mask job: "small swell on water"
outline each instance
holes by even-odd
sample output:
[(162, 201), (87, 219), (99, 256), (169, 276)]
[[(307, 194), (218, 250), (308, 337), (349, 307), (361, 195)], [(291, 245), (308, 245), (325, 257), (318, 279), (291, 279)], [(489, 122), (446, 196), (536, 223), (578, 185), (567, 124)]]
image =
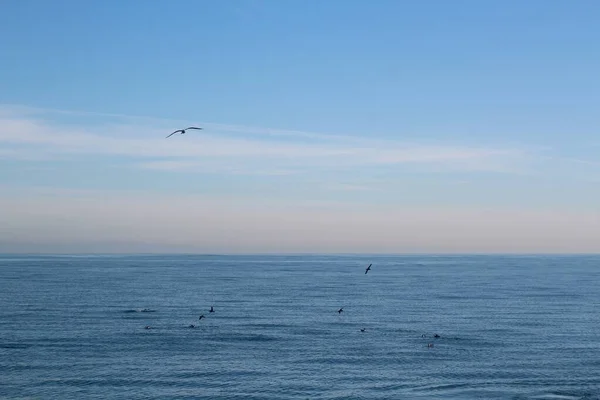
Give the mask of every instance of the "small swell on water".
[(335, 334), (330, 331), (325, 329), (313, 328), (300, 328), (295, 331), (295, 335), (302, 336), (313, 336), (317, 335), (322, 336), (334, 335)]
[(467, 383), (455, 383), (451, 384), (426, 385), (412, 389), (417, 392), (424, 392), (428, 393), (441, 391), (444, 392), (448, 391), (452, 391), (456, 389), (463, 389), (473, 387), (474, 385)]
[(593, 395), (589, 393), (578, 394), (572, 393), (564, 393), (552, 392), (554, 393), (549, 393), (537, 395), (532, 397), (532, 399), (537, 400), (596, 400), (600, 399), (597, 395)]
[(143, 309), (128, 309), (123, 311), (123, 313), (141, 313), (156, 312), (156, 310), (145, 308)]
[(268, 342), (277, 341), (281, 339), (274, 336), (263, 334), (231, 334), (229, 335), (223, 335), (215, 337), (211, 339), (218, 342)]
[(32, 346), (29, 346), (31, 345), (20, 343), (0, 343), (0, 348), (5, 349), (26, 349)]
[(196, 379), (200, 378), (205, 379), (211, 379), (227, 377), (238, 376), (244, 376), (255, 377), (260, 376), (263, 374), (255, 370), (249, 369), (232, 369), (224, 371), (206, 371), (182, 372), (173, 374), (173, 377), (179, 379)]
[(292, 328), (295, 326), (293, 325), (287, 324), (267, 323), (252, 323), (250, 324), (240, 324), (241, 327), (254, 328)]

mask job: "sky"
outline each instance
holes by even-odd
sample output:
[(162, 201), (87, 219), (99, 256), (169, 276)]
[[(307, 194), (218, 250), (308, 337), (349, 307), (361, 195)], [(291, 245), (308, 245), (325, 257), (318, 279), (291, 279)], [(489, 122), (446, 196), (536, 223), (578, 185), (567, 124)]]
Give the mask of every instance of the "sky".
[[(593, 0), (468, 1), (248, 0), (211, 1), (197, 0), (106, 0), (102, 2), (3, 0), (0, 23), (0, 252), (84, 253), (159, 252), (216, 253), (600, 253), (600, 37), (600, 2)], [(199, 125), (203, 130), (165, 138), (172, 130)]]

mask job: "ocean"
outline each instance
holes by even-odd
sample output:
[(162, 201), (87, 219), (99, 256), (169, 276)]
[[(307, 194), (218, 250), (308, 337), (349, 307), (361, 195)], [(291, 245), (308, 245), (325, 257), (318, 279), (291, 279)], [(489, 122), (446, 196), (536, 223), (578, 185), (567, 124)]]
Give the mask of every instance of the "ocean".
[[(550, 399), (555, 400), (600, 399), (600, 256), (504, 256), (492, 255), (330, 256), (110, 255), (70, 256), (0, 255), (0, 399), (462, 399)], [(372, 269), (365, 275), (366, 265), (373, 263)]]

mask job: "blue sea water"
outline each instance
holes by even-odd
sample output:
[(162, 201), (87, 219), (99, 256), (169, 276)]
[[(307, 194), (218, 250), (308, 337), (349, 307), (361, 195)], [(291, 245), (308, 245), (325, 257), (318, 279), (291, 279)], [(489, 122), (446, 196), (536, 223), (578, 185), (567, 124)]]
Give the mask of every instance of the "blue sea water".
[[(0, 399), (379, 399), (600, 399), (600, 256), (109, 256), (0, 256)], [(363, 269), (372, 262), (372, 270), (366, 275)]]

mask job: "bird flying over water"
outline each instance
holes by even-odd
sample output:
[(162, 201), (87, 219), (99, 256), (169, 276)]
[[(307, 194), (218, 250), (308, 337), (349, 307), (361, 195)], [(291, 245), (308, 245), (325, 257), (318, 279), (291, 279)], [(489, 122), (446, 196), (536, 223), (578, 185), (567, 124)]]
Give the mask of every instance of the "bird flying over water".
[(341, 308), (337, 311), (340, 315), (342, 311), (343, 313), (343, 308), (343, 307)]
[(215, 312), (214, 311), (213, 307), (212, 305), (209, 311), (211, 313)]
[(369, 265), (365, 271), (365, 274), (367, 274), (371, 269), (372, 264), (369, 264)]
[(190, 129), (200, 130), (203, 128), (195, 127), (187, 127), (189, 128), (181, 129), (177, 130), (168, 135), (166, 138), (168, 138), (176, 133), (180, 132), (181, 134), (185, 134), (186, 131)]
[(200, 315), (199, 318), (200, 321), (203, 317), (204, 318), (206, 317), (204, 315)]

